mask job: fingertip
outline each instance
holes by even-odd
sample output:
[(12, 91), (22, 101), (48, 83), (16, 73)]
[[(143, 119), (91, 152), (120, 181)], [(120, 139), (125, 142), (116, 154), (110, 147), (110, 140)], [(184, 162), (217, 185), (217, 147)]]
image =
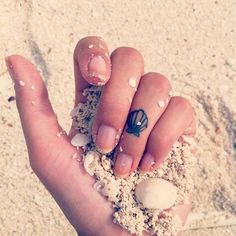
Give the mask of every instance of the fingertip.
[(155, 162), (155, 158), (149, 153), (145, 153), (143, 157), (142, 158), (139, 169), (144, 172), (152, 171), (153, 166), (154, 168)]
[(23, 57), (19, 55), (9, 55), (11, 56), (6, 56), (5, 58), (5, 62), (9, 73), (13, 81), (16, 79), (15, 70), (14, 72), (13, 66), (17, 61), (22, 59)]
[(114, 171), (116, 175), (116, 176), (121, 177), (128, 177), (131, 172), (133, 163), (133, 157), (130, 156), (130, 155), (123, 153), (119, 153), (116, 157), (115, 165), (114, 167)]
[(75, 74), (76, 79), (83, 79), (92, 85), (100, 86), (105, 85), (108, 81), (110, 77), (111, 73), (111, 62), (109, 54), (109, 51), (105, 42), (101, 37), (90, 36), (80, 40), (77, 45), (75, 49), (74, 56), (75, 62), (79, 68), (80, 73), (81, 71), (82, 78)]
[[(36, 77), (34, 76), (39, 77), (38, 71), (37, 70), (33, 64), (27, 59), (24, 57), (20, 55), (15, 54), (15, 55), (6, 56), (5, 59), (6, 65), (9, 72), (13, 80), (13, 81), (20, 80), (24, 77), (28, 80), (33, 78)], [(26, 76), (24, 75), (29, 75), (30, 74), (32, 78), (27, 78), (30, 76)]]

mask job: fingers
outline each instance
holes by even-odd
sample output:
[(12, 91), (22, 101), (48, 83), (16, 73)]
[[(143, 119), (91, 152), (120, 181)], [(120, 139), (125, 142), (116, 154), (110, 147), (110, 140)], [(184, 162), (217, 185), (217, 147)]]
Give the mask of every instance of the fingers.
[(188, 100), (181, 97), (172, 97), (170, 101), (168, 106), (163, 114), (154, 127), (148, 139), (148, 143), (143, 157), (141, 162), (140, 169), (144, 171), (150, 171), (155, 169), (161, 165), (175, 141), (179, 140), (178, 139), (190, 125), (196, 126), (191, 123), (194, 121), (194, 111)]
[(75, 76), (76, 94), (77, 95), (76, 100), (76, 106), (80, 98), (82, 90), (90, 84), (95, 85), (99, 85), (97, 86), (103, 85), (107, 82), (110, 77), (111, 71), (111, 65), (108, 48), (104, 40), (99, 37), (90, 36), (80, 40), (77, 45), (74, 52), (74, 72)]
[(59, 140), (57, 136), (58, 132), (62, 132), (59, 126), (51, 105), (48, 99), (47, 91), (43, 82), (41, 79), (39, 74), (34, 65), (21, 56), (15, 55), (6, 58), (6, 63), (10, 74), (15, 85), (16, 99), (18, 109), (20, 116), (23, 129), (30, 156), (36, 156), (38, 150), (40, 149), (41, 151), (46, 149), (56, 140), (59, 146), (66, 142), (66, 137)]
[(148, 137), (158, 119), (159, 119), (168, 104), (170, 98), (169, 93), (171, 91), (171, 87), (170, 83), (167, 78), (157, 73), (148, 73), (142, 77), (139, 85), (137, 93), (135, 95), (127, 122), (127, 126), (125, 129), (119, 144), (118, 154), (116, 158), (115, 167), (115, 171), (116, 175), (121, 176), (125, 176), (129, 175), (132, 171), (136, 169), (144, 152)]
[(140, 79), (143, 73), (144, 67), (143, 58), (137, 50), (131, 48), (123, 47), (115, 50), (112, 54), (112, 71), (111, 78), (104, 87), (101, 95), (100, 102), (94, 122), (92, 131), (94, 140), (98, 148), (102, 151), (106, 153), (111, 151), (119, 140), (119, 136), (123, 129), (130, 107), (132, 99), (134, 95)]

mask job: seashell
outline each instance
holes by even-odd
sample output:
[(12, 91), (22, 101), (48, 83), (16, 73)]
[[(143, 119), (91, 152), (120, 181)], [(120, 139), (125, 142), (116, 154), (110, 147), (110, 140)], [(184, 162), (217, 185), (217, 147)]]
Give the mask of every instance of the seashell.
[(182, 135), (181, 137), (183, 142), (184, 142), (190, 145), (195, 146), (196, 144), (195, 139), (192, 137), (186, 135)]
[(83, 134), (79, 133), (75, 135), (71, 140), (71, 144), (76, 147), (81, 147), (86, 145), (91, 142), (91, 137), (88, 137), (90, 136)]
[(98, 157), (96, 153), (92, 151), (88, 152), (85, 156), (84, 154), (83, 160), (84, 168), (89, 175), (93, 176), (94, 174), (95, 167), (96, 163), (96, 159), (98, 159)]
[(152, 178), (144, 180), (137, 185), (135, 189), (135, 195), (137, 199), (145, 208), (152, 209), (167, 209), (171, 207), (175, 203), (177, 196), (177, 190), (175, 186), (171, 183), (163, 179), (159, 178)]
[(129, 133), (133, 134), (138, 137), (140, 136), (140, 132), (147, 128), (148, 123), (148, 119), (146, 114), (145, 114), (144, 110), (140, 109), (139, 110), (135, 110), (130, 113), (127, 120), (127, 126), (128, 126), (126, 130)]
[(137, 84), (136, 79), (134, 78), (130, 78), (129, 80), (129, 84), (132, 88), (136, 88)]

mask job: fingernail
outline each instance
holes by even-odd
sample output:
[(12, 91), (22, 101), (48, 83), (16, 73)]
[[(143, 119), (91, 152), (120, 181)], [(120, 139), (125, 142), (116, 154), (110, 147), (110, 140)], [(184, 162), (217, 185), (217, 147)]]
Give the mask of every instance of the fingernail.
[(115, 171), (116, 175), (118, 175), (120, 177), (125, 177), (129, 175), (132, 165), (133, 161), (133, 159), (132, 157), (128, 155), (123, 153), (119, 153), (117, 157), (116, 158), (115, 167)]
[(107, 64), (103, 58), (102, 56), (93, 56), (90, 61), (88, 65), (88, 75), (89, 77), (94, 79), (95, 81), (97, 78), (98, 83), (105, 83), (105, 82), (107, 79), (107, 74), (108, 68)]
[(145, 153), (142, 159), (141, 166), (141, 170), (144, 171), (151, 171), (153, 167), (154, 167), (156, 163), (155, 164), (155, 159), (151, 154), (147, 153)]
[(112, 127), (103, 124), (99, 127), (98, 132), (96, 138), (96, 144), (100, 150), (101, 148), (101, 150), (106, 153), (111, 151), (114, 147), (115, 142), (116, 140), (117, 130)]

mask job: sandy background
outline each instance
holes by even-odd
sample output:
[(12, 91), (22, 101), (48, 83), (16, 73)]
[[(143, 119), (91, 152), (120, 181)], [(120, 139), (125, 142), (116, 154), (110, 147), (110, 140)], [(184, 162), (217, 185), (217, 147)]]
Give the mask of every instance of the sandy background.
[(147, 1), (141, 0), (97, 1), (83, 0), (51, 0), (45, 1), (1, 0), (0, 7), (0, 155), (0, 235), (77, 235), (64, 217), (54, 201), (37, 179), (30, 168), (28, 162), (26, 149), (14, 101), (9, 102), (8, 97), (15, 95), (4, 62), (4, 56), (17, 53), (26, 56), (38, 66), (48, 87), (51, 100), (60, 122), (67, 130), (70, 126), (69, 112), (72, 108), (74, 87), (73, 76), (72, 56), (75, 45), (80, 38), (89, 35), (98, 35), (103, 37), (107, 42), (111, 50), (119, 46), (131, 46), (140, 50), (144, 57), (146, 64), (146, 71), (157, 71), (164, 74), (172, 80), (174, 89), (191, 98), (199, 118), (198, 150), (197, 154), (198, 164), (193, 208), (184, 235), (194, 235), (198, 236), (213, 235), (236, 236), (236, 170), (235, 166), (236, 128), (235, 114), (236, 110), (236, 2), (232, 0), (186, 0), (151, 0)]

